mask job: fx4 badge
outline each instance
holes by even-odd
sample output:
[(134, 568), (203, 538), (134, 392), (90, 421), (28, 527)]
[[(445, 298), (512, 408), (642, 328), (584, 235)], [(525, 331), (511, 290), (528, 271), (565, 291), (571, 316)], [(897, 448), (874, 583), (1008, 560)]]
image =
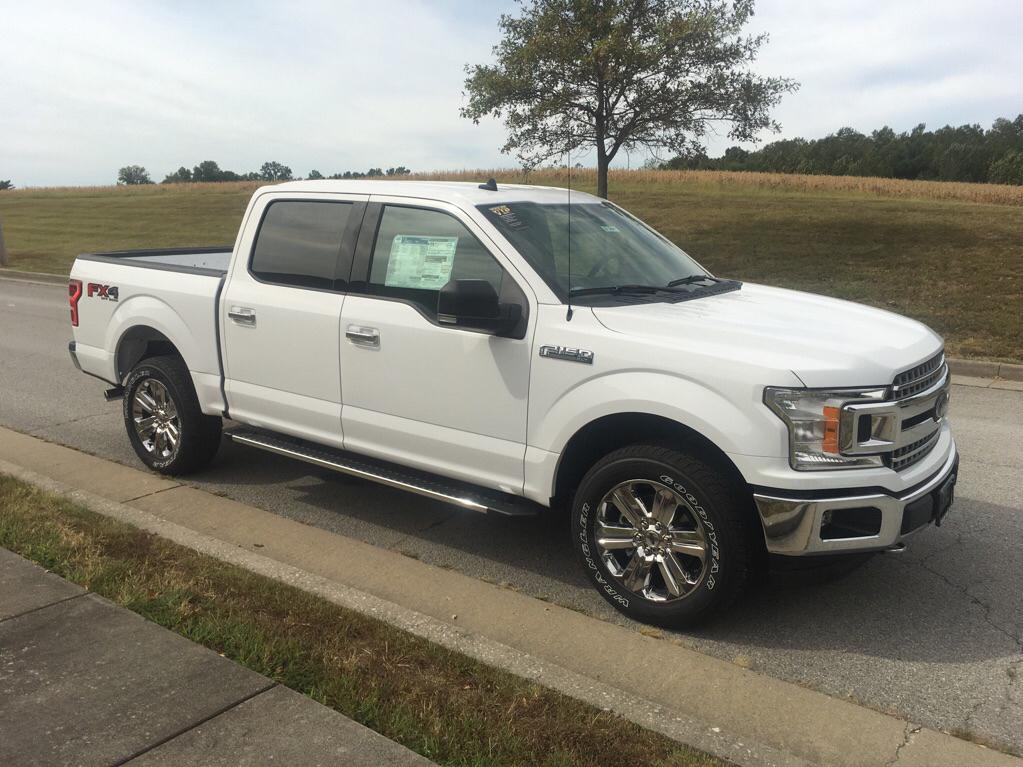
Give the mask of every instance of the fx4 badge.
[(587, 364), (593, 364), (594, 355), (592, 351), (582, 349), (560, 346), (545, 345), (541, 346), (539, 354), (543, 357)]
[(103, 285), (95, 283), (87, 283), (87, 297), (97, 297), (104, 300), (114, 301), (118, 301), (119, 297), (118, 286)]

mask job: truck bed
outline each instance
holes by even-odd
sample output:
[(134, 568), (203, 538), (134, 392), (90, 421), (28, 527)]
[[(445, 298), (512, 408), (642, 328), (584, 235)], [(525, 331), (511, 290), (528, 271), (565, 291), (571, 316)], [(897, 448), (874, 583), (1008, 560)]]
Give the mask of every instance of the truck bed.
[(82, 254), (77, 257), (81, 260), (94, 261), (137, 267), (220, 277), (226, 274), (232, 253), (233, 245), (215, 247), (130, 250)]

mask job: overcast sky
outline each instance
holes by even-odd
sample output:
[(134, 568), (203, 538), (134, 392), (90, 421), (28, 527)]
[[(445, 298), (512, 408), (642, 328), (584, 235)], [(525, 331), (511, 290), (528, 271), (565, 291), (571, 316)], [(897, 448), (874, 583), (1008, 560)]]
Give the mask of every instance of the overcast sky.
[[(403, 164), (415, 170), (508, 167), (515, 162), (499, 153), (503, 128), (493, 120), (477, 127), (459, 117), (465, 64), (489, 61), (499, 13), (513, 7), (511, 0), (249, 0), (245, 2), (90, 0), (83, 2), (0, 0), (0, 179), (10, 178), (18, 187), (114, 183), (119, 166), (143, 164), (157, 181), (178, 167), (214, 158), (224, 168), (246, 173), (272, 158), (289, 165), (297, 175)], [(760, 72), (796, 78), (802, 86), (775, 111), (785, 136), (819, 137), (848, 124), (866, 132), (886, 123), (900, 132), (924, 121), (929, 126), (978, 122), (987, 128), (995, 117), (1023, 113), (1023, 1), (1005, 0), (760, 0), (753, 28), (772, 34), (756, 66)], [(730, 142), (724, 136), (709, 141), (711, 154), (719, 154)], [(636, 155), (620, 160), (638, 167), (646, 157)]]

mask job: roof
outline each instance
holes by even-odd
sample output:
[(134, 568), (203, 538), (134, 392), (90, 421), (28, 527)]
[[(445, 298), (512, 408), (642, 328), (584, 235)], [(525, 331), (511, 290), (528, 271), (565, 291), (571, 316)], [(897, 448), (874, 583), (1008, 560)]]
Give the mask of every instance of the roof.
[[(496, 192), (478, 188), (486, 179), (476, 182), (447, 182), (411, 180), (405, 181), (366, 179), (350, 180), (325, 180), (294, 181), (262, 188), (258, 191), (283, 191), (313, 193), (338, 193), (417, 197), (463, 205), (475, 206), (490, 203), (512, 202), (565, 203), (568, 198), (568, 190), (563, 188), (516, 184), (505, 184), (498, 182)], [(600, 202), (599, 198), (573, 189), (571, 193), (573, 202)]]

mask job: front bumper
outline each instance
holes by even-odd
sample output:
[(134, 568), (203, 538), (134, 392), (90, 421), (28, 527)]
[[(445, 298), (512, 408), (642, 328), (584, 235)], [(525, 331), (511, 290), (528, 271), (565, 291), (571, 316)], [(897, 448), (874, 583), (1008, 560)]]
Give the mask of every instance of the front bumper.
[(959, 457), (954, 445), (940, 470), (922, 483), (900, 494), (879, 491), (857, 495), (845, 490), (841, 495), (826, 497), (819, 493), (802, 497), (793, 491), (762, 491), (754, 493), (754, 499), (763, 525), (768, 551), (773, 554), (796, 556), (875, 551), (897, 548), (908, 537), (935, 519), (937, 499), (935, 495), (948, 484), (954, 485), (958, 470)]

